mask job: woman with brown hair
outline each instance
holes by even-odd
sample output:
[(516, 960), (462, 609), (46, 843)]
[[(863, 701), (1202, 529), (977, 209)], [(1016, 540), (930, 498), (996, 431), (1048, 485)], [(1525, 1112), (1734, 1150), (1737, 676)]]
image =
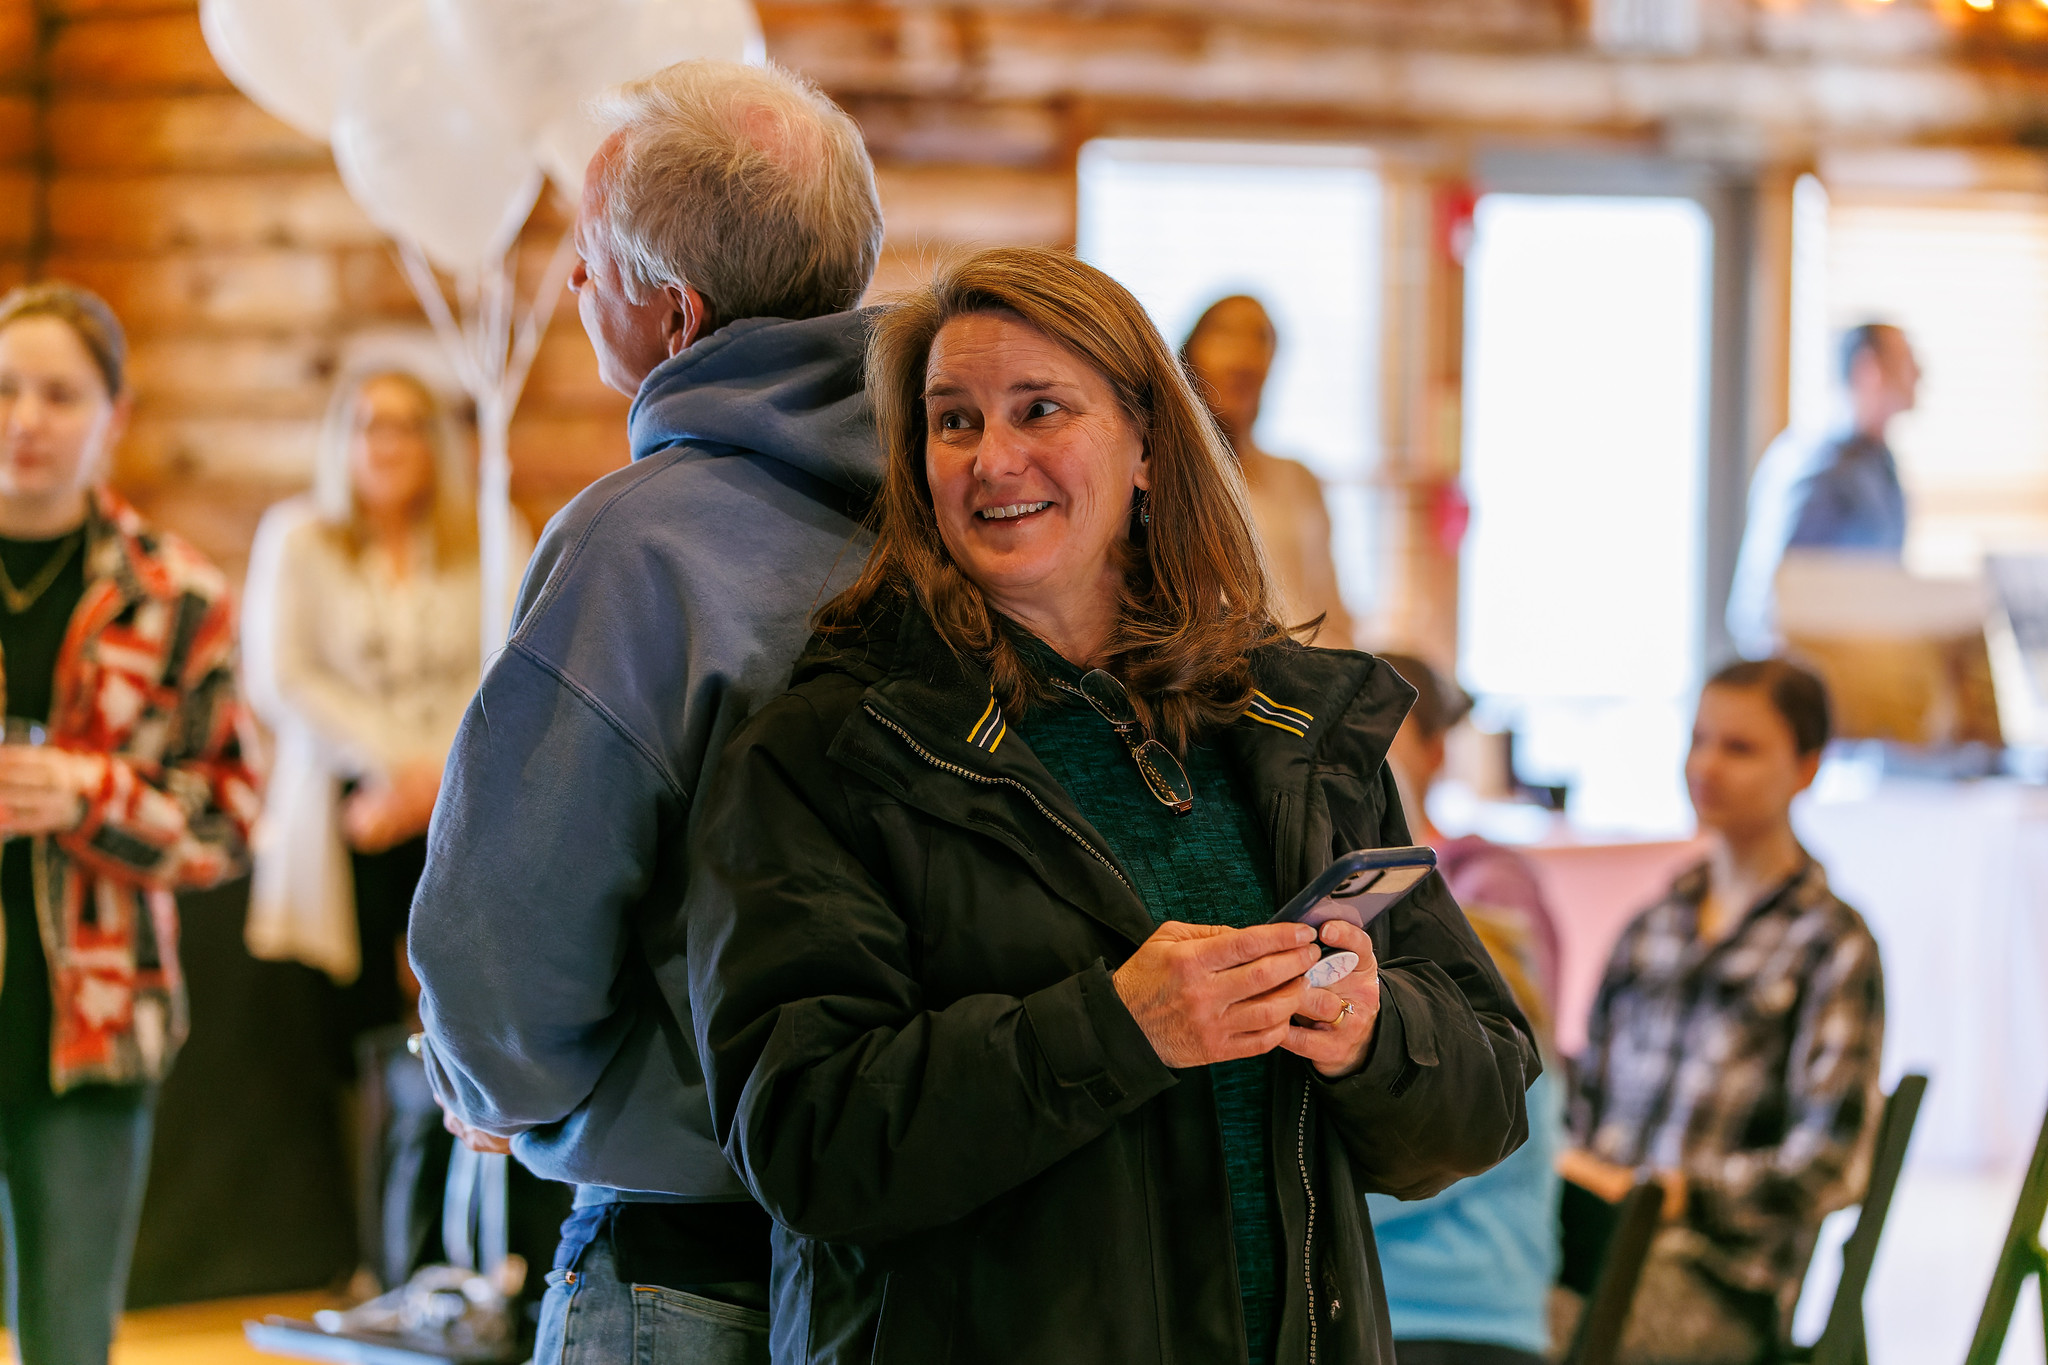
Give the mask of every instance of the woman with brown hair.
[(1301, 647), (1276, 624), (1239, 477), (1182, 372), (1133, 297), (1105, 275), (1061, 253), (1003, 248), (967, 258), (881, 319), (871, 345), (869, 386), (888, 466), (874, 553), (857, 585), (827, 605), (792, 689), (741, 727), (699, 812), (683, 950), (655, 968), (679, 1006), (685, 978), (719, 1137), (736, 1169), (777, 1222), (773, 1348), (778, 1361), (1392, 1361), (1363, 1193), (1423, 1194), (1495, 1162), (1521, 1142), (1535, 1053), (1525, 1025), (1458, 910), (1434, 878), (1369, 931), (1326, 925), (1323, 943), (1358, 954), (1360, 966), (1328, 990), (1306, 986), (1316, 931), (1267, 920), (1342, 851), (1409, 842), (1383, 759), (1412, 691), (1370, 656)]
[(8, 1325), (24, 1365), (88, 1365), (106, 1360), (142, 1199), (156, 1094), (187, 1032), (174, 890), (216, 883), (239, 869), (259, 797), (240, 744), (242, 713), (234, 682), (234, 623), (228, 588), (219, 572), (184, 543), (149, 526), (103, 482), (129, 411), (124, 332), (104, 301), (77, 287), (44, 282), (0, 297), (0, 675), (7, 720), (0, 760), (0, 906), (5, 906), (0, 993), (0, 1190), (5, 1199)]

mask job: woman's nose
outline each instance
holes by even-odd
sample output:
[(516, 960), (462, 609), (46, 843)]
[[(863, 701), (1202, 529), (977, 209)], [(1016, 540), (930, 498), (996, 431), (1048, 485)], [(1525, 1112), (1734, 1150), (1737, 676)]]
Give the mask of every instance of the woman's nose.
[(30, 390), (25, 390), (17, 395), (0, 410), (0, 424), (8, 430), (17, 431), (32, 430), (41, 426), (48, 413), (48, 407)]
[(1022, 471), (1029, 463), (1028, 446), (1022, 435), (1007, 423), (991, 421), (985, 427), (975, 451), (975, 472), (984, 482), (1011, 476)]

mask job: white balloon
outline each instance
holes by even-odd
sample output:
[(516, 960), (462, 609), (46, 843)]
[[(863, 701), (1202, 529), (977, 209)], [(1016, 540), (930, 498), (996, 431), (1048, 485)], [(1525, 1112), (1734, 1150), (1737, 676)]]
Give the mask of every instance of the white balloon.
[(378, 19), (399, 5), (419, 0), (200, 0), (202, 33), (217, 63), (239, 89), (268, 112), (307, 135), (322, 141), (328, 140), (349, 56)]
[(750, 0), (638, 0), (639, 15), (631, 42), (610, 50), (606, 63), (586, 73), (582, 89), (535, 137), (535, 151), (547, 173), (573, 202), (579, 199), (586, 166), (609, 132), (586, 106), (611, 86), (648, 75), (680, 61), (707, 57), (762, 65), (766, 59), (760, 24)]
[(418, 244), (437, 264), (457, 273), (477, 270), (508, 248), (531, 211), (543, 178), (532, 156), (512, 129), (478, 100), (437, 38), (423, 8), (415, 6), (393, 11), (372, 30), (353, 59), (343, 89), (332, 136), (337, 164), (351, 193), (380, 228)]
[(425, 0), (437, 33), (461, 64), (480, 95), (530, 139), (589, 91), (594, 74), (604, 70), (617, 52), (630, 45), (645, 0)]

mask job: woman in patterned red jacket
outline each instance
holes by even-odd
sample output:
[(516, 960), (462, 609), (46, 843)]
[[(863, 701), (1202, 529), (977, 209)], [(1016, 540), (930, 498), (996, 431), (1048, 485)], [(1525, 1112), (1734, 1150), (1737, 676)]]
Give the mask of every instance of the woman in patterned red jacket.
[(0, 908), (5, 910), (0, 952), (0, 1180), (8, 1206), (9, 1324), (23, 1364), (105, 1362), (142, 1194), (155, 1093), (186, 1031), (173, 890), (214, 883), (240, 869), (259, 797), (240, 742), (232, 609), (223, 575), (186, 545), (149, 527), (101, 481), (130, 407), (123, 384), (125, 338), (104, 302), (71, 286), (42, 284), (0, 297), (0, 690), (8, 720), (0, 757)]

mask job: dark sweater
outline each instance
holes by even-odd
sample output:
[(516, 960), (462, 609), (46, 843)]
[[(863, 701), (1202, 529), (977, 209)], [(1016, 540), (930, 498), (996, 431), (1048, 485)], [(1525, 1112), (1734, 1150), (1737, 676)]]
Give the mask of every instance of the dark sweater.
[[(48, 1097), (52, 1007), (48, 968), (35, 906), (29, 838), (8, 839), (0, 856), (0, 909), (4, 909), (4, 984), (0, 984), (0, 1102), (18, 1103)], [(70, 546), (68, 559), (49, 588), (19, 615), (0, 608), (0, 676), (4, 676), (5, 715), (45, 723), (50, 719), (58, 651), (85, 586), (83, 548), (75, 534), (51, 541), (0, 540), (0, 563), (15, 586), (26, 586), (47, 567), (50, 555)]]
[[(1155, 924), (1167, 921), (1245, 927), (1270, 919), (1275, 903), (1266, 844), (1217, 750), (1196, 745), (1183, 757), (1195, 794), (1194, 809), (1177, 817), (1151, 794), (1122, 740), (1101, 716), (1077, 698), (1065, 704), (1043, 705), (1017, 718), (1017, 732), (1105, 839), (1142, 898)], [(1278, 1214), (1271, 1159), (1272, 1058), (1268, 1055), (1207, 1066), (1221, 1135), (1250, 1365), (1264, 1365), (1272, 1359), (1278, 1323)], [(1032, 666), (1076, 684), (1080, 671), (1040, 649), (1028, 649)]]

